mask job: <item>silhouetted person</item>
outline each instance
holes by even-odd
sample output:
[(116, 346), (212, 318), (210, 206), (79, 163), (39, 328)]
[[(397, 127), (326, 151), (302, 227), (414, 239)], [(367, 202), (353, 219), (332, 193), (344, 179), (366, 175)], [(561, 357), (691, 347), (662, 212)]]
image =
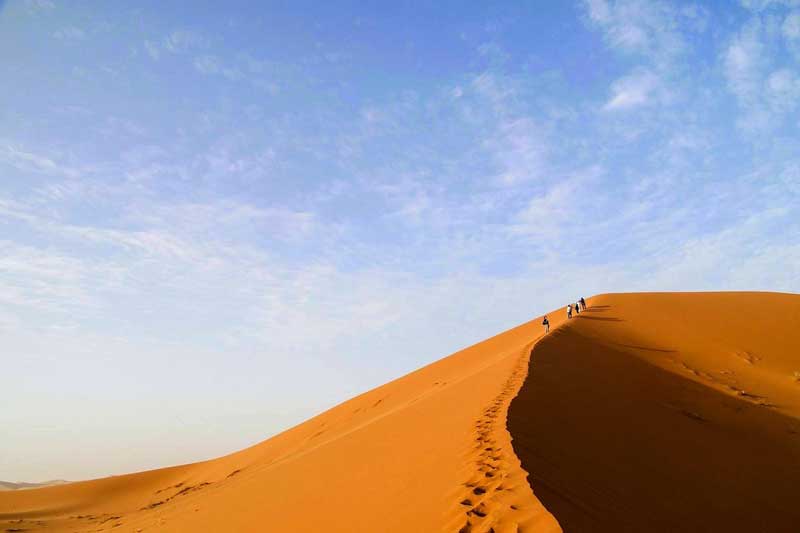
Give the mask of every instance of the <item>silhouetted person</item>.
[(567, 318), (570, 319), (572, 318), (572, 304), (569, 304), (567, 308)]
[(578, 302), (576, 302), (575, 307), (576, 314), (579, 314), (581, 310), (580, 307), (580, 303)]
[(583, 299), (583, 296), (581, 296), (581, 307), (582, 307), (585, 312), (586, 310), (586, 300)]
[(550, 324), (547, 316), (545, 315), (543, 319), (542, 324), (545, 328), (545, 334), (549, 333), (549, 330)]

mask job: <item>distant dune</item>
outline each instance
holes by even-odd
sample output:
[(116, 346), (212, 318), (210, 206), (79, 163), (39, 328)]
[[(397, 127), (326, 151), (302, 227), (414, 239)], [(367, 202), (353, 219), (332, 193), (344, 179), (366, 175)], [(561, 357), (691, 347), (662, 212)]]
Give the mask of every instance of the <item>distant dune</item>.
[(797, 491), (800, 480), (800, 296), (769, 293), (605, 294), (589, 299), (590, 309), (567, 322), (563, 308), (551, 313), (552, 332), (543, 338), (540, 317), (353, 399), (251, 448), (211, 461), (103, 479), (0, 494), (0, 530), (114, 531), (450, 532), (715, 531), (800, 531)]
[(38, 483), (22, 482), (12, 482), (0, 481), (0, 491), (29, 489), (68, 483), (68, 481), (62, 480), (52, 480)]

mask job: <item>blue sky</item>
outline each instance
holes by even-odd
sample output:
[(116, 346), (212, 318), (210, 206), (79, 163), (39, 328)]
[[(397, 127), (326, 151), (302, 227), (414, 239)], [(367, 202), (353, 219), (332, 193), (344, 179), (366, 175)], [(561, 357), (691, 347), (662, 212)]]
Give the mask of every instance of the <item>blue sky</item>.
[(285, 2), (94, 3), (30, 0), (0, 2), (0, 253), (0, 329), (1, 347), (0, 480), (81, 479), (211, 457), (254, 443), (335, 403), (582, 295), (613, 291), (753, 289), (800, 292), (800, 1), (664, 2), (643, 0), (415, 5), (408, 3)]

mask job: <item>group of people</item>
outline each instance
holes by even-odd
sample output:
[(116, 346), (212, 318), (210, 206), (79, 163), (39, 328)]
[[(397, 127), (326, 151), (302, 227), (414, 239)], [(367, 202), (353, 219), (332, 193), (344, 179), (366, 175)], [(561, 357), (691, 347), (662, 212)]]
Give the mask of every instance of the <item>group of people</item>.
[[(571, 302), (567, 307), (567, 318), (571, 319), (573, 315), (573, 309), (576, 315), (587, 309), (586, 301), (582, 296), (578, 301), (573, 304)], [(542, 324), (545, 328), (545, 334), (549, 332), (550, 327), (550, 323), (546, 314), (543, 319)]]

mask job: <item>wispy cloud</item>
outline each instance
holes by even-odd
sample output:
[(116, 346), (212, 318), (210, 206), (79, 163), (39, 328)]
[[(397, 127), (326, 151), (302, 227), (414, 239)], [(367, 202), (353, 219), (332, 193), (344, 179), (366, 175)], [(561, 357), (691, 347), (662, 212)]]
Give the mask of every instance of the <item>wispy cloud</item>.
[(500, 184), (508, 186), (516, 185), (542, 177), (546, 169), (548, 146), (546, 138), (541, 127), (535, 124), (533, 120), (525, 117), (500, 121), (493, 135), (485, 141), (485, 146), (492, 154), (501, 170), (496, 179)]
[(604, 107), (607, 110), (623, 110), (638, 107), (650, 103), (659, 88), (659, 80), (654, 74), (648, 71), (639, 71), (624, 77), (614, 82), (611, 87), (612, 92), (612, 96)]
[(513, 85), (509, 80), (496, 75), (489, 71), (486, 71), (474, 77), (471, 81), (471, 85), (478, 94), (487, 99), (497, 114), (506, 114), (509, 103), (513, 100), (515, 93)]
[(69, 26), (58, 30), (53, 33), (53, 36), (57, 39), (67, 41), (77, 41), (82, 40), (86, 37), (86, 33), (81, 29), (77, 27), (73, 26)]
[(786, 113), (795, 110), (800, 104), (800, 75), (796, 72), (787, 68), (781, 68), (771, 73), (766, 81), (767, 97), (770, 107), (778, 113)]
[(202, 74), (211, 75), (220, 75), (231, 81), (236, 81), (241, 79), (245, 76), (241, 71), (236, 68), (227, 67), (220, 63), (219, 59), (215, 56), (211, 55), (204, 55), (194, 58), (194, 65), (196, 70)]
[(199, 33), (193, 30), (181, 29), (177, 29), (169, 33), (163, 40), (163, 47), (170, 52), (175, 53), (181, 53), (197, 47), (204, 46), (207, 42), (205, 38)]
[(40, 172), (52, 175), (70, 177), (74, 178), (80, 175), (80, 170), (69, 165), (58, 163), (54, 160), (46, 156), (18, 148), (11, 144), (7, 143), (0, 145), (0, 162), (7, 164), (22, 171)]
[(764, 45), (762, 41), (762, 31), (761, 24), (757, 21), (751, 21), (732, 41), (725, 52), (724, 59), (725, 72), (731, 89), (741, 100), (751, 102), (759, 96), (764, 67)]
[(787, 40), (792, 41), (800, 39), (800, 12), (796, 11), (793, 11), (786, 16), (781, 27), (783, 35)]
[(772, 6), (782, 6), (797, 7), (800, 3), (796, 0), (740, 0), (741, 5), (747, 9), (755, 11), (762, 11)]
[(704, 30), (709, 16), (706, 8), (701, 5), (689, 3), (681, 6), (668, 2), (637, 0), (586, 0), (585, 4), (590, 22), (603, 30), (607, 42), (612, 47), (628, 53), (642, 55), (661, 65), (665, 65), (671, 62), (688, 48), (685, 35)]
[(145, 40), (143, 44), (145, 50), (148, 54), (153, 60), (159, 60), (161, 55), (161, 50), (159, 46), (154, 42), (150, 40)]
[[(681, 245), (679, 249), (659, 254), (651, 281), (673, 290), (699, 289), (710, 283), (726, 289), (735, 289), (740, 282), (754, 289), (771, 290), (777, 280), (773, 277), (764, 275), (763, 268), (773, 261), (778, 261), (786, 267), (782, 271), (780, 283), (793, 284), (800, 280), (800, 268), (795, 267), (800, 256), (800, 246), (794, 243), (786, 243), (765, 245), (760, 242), (764, 234), (786, 223), (788, 212), (782, 209), (767, 209), (744, 219), (737, 224), (706, 236), (691, 239)], [(727, 259), (736, 249), (745, 249), (749, 252), (743, 260), (731, 265)]]
[(572, 176), (563, 178), (542, 193), (531, 198), (520, 212), (516, 214), (515, 220), (509, 228), (512, 233), (524, 235), (534, 240), (546, 243), (554, 243), (559, 241), (565, 233), (570, 232), (586, 215), (586, 206), (597, 200), (596, 193), (591, 193), (591, 182), (596, 181), (603, 172), (601, 168), (595, 167), (583, 171)]
[(779, 29), (784, 39), (776, 39), (774, 17), (760, 12), (769, 4), (751, 3), (744, 4), (754, 11), (728, 44), (722, 58), (729, 90), (734, 94), (745, 113), (738, 123), (745, 132), (756, 132), (779, 128), (795, 112), (800, 94), (800, 73), (795, 62), (785, 60), (786, 55), (795, 53), (795, 12), (785, 13)]
[(56, 6), (55, 2), (51, 0), (25, 0), (25, 4), (28, 9), (33, 12), (40, 11), (49, 11), (53, 10)]
[(656, 104), (662, 105), (677, 97), (690, 98), (684, 92), (690, 72), (686, 71), (687, 56), (692, 53), (691, 43), (696, 36), (706, 31), (709, 12), (706, 7), (691, 3), (679, 5), (667, 2), (635, 0), (586, 0), (584, 4), (590, 27), (599, 29), (610, 50), (624, 58), (628, 63), (632, 60), (639, 64), (612, 82), (609, 89), (611, 95), (602, 108), (607, 111), (618, 111), (635, 109)]
[(174, 54), (178, 55), (183, 54), (199, 49), (207, 48), (209, 44), (208, 39), (198, 31), (187, 29), (176, 29), (169, 32), (162, 38), (151, 38), (143, 40), (142, 45), (150, 58), (156, 61), (162, 57), (162, 53)]

